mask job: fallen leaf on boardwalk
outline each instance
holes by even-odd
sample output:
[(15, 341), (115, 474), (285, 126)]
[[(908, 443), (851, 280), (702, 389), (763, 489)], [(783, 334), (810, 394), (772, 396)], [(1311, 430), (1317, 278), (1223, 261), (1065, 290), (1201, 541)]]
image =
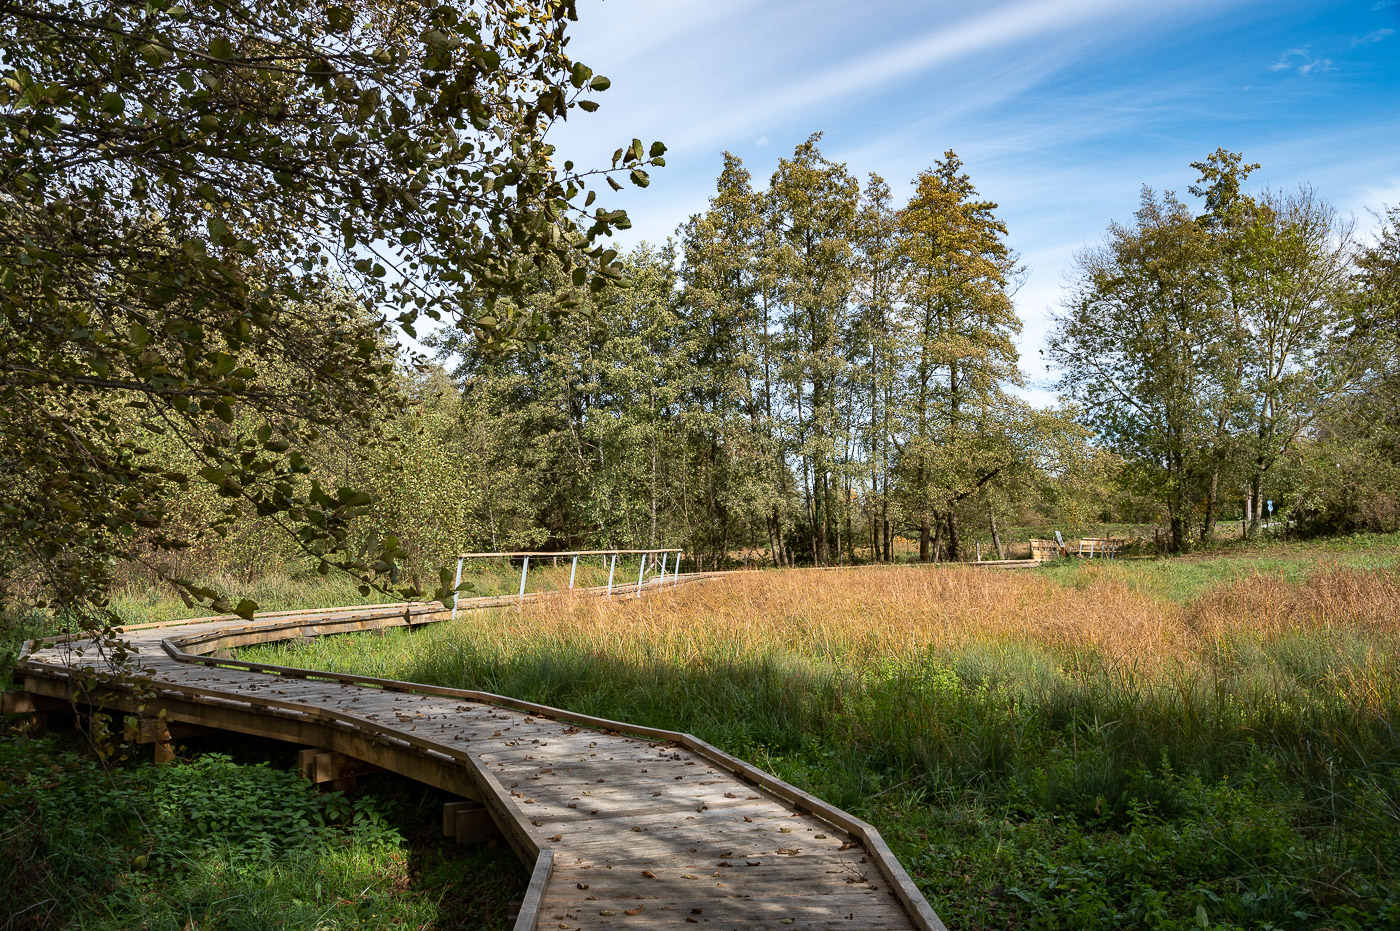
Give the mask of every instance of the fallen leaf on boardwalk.
[(556, 834), (550, 838), (551, 842), (558, 842), (562, 840), (562, 834)]
[(634, 916), (640, 914), (644, 909), (640, 906), (634, 908), (625, 910), (625, 914), (630, 916)]
[(746, 822), (752, 822), (751, 818), (747, 816), (746, 816), (742, 819)]
[(683, 874), (683, 878), (690, 880), (695, 880), (699, 878), (692, 874)]
[(652, 871), (644, 870), (641, 875), (646, 878), (655, 879), (655, 875)]
[(605, 910), (600, 910), (599, 914), (602, 916), (613, 916), (617, 914), (616, 910), (607, 909), (603, 909)]
[(779, 855), (795, 856), (799, 853), (799, 849), (791, 849), (781, 848), (776, 851)]
[(723, 794), (725, 798), (734, 799), (739, 798), (735, 793), (727, 792)]
[(788, 834), (792, 833), (792, 829), (784, 827), (785, 828), (780, 828), (780, 833)]
[(588, 883), (576, 883), (576, 887), (581, 890), (586, 890), (590, 887)]

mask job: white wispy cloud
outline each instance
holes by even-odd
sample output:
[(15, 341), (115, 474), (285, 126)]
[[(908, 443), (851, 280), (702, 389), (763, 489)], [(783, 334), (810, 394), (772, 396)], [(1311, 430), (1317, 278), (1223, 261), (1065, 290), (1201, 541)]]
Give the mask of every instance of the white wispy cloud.
[[(711, 120), (690, 126), (687, 133), (676, 141), (678, 146), (716, 144), (747, 129), (789, 113), (809, 111), (820, 105), (885, 86), (936, 67), (1009, 46), (1072, 31), (1122, 15), (1124, 6), (1116, 0), (1023, 0), (939, 28), (904, 42), (886, 46), (799, 76)], [(1194, 4), (1194, 0), (1160, 5), (1155, 12)]]
[(1355, 46), (1380, 42), (1386, 39), (1395, 33), (1395, 30), (1390, 28), (1381, 28), (1359, 37), (1353, 38), (1352, 45)]
[(1300, 75), (1306, 75), (1315, 71), (1323, 72), (1336, 70), (1335, 65), (1330, 58), (1316, 58), (1312, 56), (1307, 48), (1295, 48), (1286, 52), (1270, 69), (1275, 72), (1294, 71)]

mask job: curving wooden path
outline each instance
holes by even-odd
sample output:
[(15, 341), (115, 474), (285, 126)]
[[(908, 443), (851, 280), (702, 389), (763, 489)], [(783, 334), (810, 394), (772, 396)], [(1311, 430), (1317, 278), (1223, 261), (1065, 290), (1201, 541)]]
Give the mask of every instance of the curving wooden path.
[[(16, 669), (29, 696), (7, 703), (11, 711), (59, 700), (139, 714), (144, 737), (162, 747), (185, 726), (210, 727), (292, 741), (430, 783), (465, 800), (444, 810), (445, 830), (465, 835), (493, 825), (534, 873), (515, 929), (665, 928), (760, 929), (941, 929), (945, 928), (873, 827), (689, 735), (609, 721), (485, 693), (237, 661), (228, 652), (239, 646), (435, 622), (449, 615), (434, 602), (270, 614), (249, 622), (232, 616), (126, 628), (122, 637), (136, 652), (122, 675), (103, 672), (87, 642), (52, 640), (27, 644)], [(462, 599), (462, 609), (516, 604), (519, 598)]]

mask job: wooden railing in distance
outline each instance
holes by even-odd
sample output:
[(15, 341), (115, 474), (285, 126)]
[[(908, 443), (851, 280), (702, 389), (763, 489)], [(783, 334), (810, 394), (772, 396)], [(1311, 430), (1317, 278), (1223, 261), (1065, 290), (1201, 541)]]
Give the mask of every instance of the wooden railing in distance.
[(640, 593), (646, 573), (648, 557), (661, 556), (660, 579), (664, 584), (670, 554), (676, 554), (671, 570), (672, 576), (678, 576), (683, 551), (678, 548), (650, 548), (565, 551), (513, 551), (460, 553), (458, 557), (452, 604), (452, 617), (456, 616), (458, 597), (456, 592), (461, 588), (464, 563), (469, 559), (522, 559), (518, 599), (524, 601), (530, 562), (531, 558), (558, 558), (563, 557), (572, 559), (568, 589), (574, 589), (579, 558), (589, 556), (602, 556), (609, 570), (606, 594), (612, 596), (618, 556), (641, 555), (636, 590)]

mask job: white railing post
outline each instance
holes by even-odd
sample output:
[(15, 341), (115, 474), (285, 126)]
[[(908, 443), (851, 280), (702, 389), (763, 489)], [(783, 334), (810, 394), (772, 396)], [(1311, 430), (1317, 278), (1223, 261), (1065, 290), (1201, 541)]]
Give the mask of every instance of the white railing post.
[(667, 564), (669, 554), (664, 551), (660, 569), (660, 577), (658, 583), (658, 589), (664, 586)]
[(575, 555), (572, 560), (571, 571), (569, 582), (569, 589), (572, 590), (575, 584), (575, 579), (579, 556)]
[(678, 551), (673, 570), (673, 586), (679, 583), (680, 568), (683, 552)]
[(617, 554), (613, 553), (611, 557), (608, 580), (607, 595), (611, 596), (613, 588), (613, 580), (616, 566)]
[(457, 590), (461, 583), (462, 574), (464, 559), (459, 557), (456, 569), (456, 577), (454, 582), (452, 610), (451, 613), (451, 620), (455, 620), (457, 613), (459, 596)]
[(637, 594), (640, 595), (648, 554), (644, 552), (641, 557), (637, 587)]
[(519, 598), (523, 603), (523, 598), (525, 593), (526, 583), (526, 575), (528, 571), (529, 561), (529, 556), (524, 557), (519, 590)]

